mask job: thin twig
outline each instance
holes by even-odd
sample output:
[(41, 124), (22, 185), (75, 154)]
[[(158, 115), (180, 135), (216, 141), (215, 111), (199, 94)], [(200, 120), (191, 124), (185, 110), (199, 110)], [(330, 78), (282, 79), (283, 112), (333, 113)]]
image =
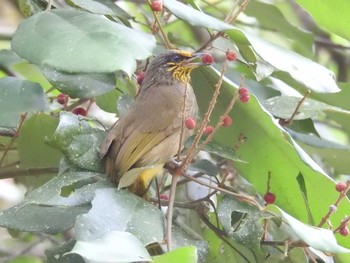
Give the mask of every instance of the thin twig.
[(172, 242), (172, 222), (174, 206), (176, 191), (177, 182), (179, 177), (178, 175), (172, 175), (171, 186), (169, 196), (169, 201), (167, 213), (167, 220), (166, 237), (167, 251), (169, 251), (171, 250)]
[(185, 124), (186, 105), (187, 92), (189, 83), (186, 83), (185, 88), (185, 92), (183, 97), (183, 101), (182, 118), (182, 122), (181, 127), (180, 138), (178, 150), (177, 161), (180, 161), (181, 149), (182, 151), (183, 145), (182, 147), (184, 137), (183, 139)]
[(245, 195), (237, 194), (224, 188), (214, 186), (203, 181), (199, 180), (196, 178), (192, 178), (191, 176), (184, 174), (183, 175), (184, 177), (188, 178), (188, 179), (197, 183), (208, 187), (209, 188), (214, 189), (221, 192), (226, 193), (226, 194), (240, 199), (246, 201), (246, 202), (259, 208), (259, 210), (263, 210), (263, 209), (260, 205), (253, 197)]
[[(340, 193), (338, 198), (333, 205), (334, 207), (338, 207), (338, 206), (342, 199), (343, 199), (347, 196), (346, 195), (350, 188), (350, 179), (349, 181), (348, 179), (346, 188)], [(334, 213), (334, 209), (331, 207), (330, 207), (327, 213), (322, 219), (318, 226), (318, 227), (322, 227), (328, 220), (332, 213)]]
[(284, 126), (287, 126), (292, 123), (294, 118), (299, 112), (299, 110), (301, 106), (304, 102), (307, 97), (308, 97), (311, 92), (312, 91), (308, 90), (300, 101), (298, 102), (296, 107), (293, 113), (289, 119), (288, 120), (284, 120), (280, 121), (280, 124)]
[[(161, 33), (163, 39), (165, 44), (168, 49), (174, 49), (174, 46), (172, 45), (163, 29), (159, 19), (156, 12), (152, 10), (152, 12), (156, 22), (157, 23)], [(148, 0), (149, 5), (151, 6), (151, 4), (152, 4), (150, 0)]]
[(333, 233), (337, 233), (338, 232), (345, 227), (348, 226), (350, 220), (350, 216), (346, 216), (344, 220), (343, 219), (341, 223), (333, 232)]
[(57, 173), (58, 171), (58, 167), (45, 167), (41, 168), (35, 168), (19, 169), (7, 171), (1, 171), (0, 174), (0, 179), (13, 178), (24, 176), (36, 176), (44, 174)]
[(48, 11), (46, 10), (51, 10), (52, 6), (53, 0), (48, 0), (48, 4), (45, 10)]
[(11, 148), (15, 141), (19, 136), (20, 131), (27, 116), (27, 113), (23, 113), (22, 115), (21, 113), (19, 127), (17, 129), (10, 142), (7, 146), (0, 161), (0, 167), (1, 167), (4, 160), (10, 148)]
[(205, 128), (209, 122), (210, 121), (210, 117), (211, 115), (217, 100), (218, 95), (219, 95), (223, 77), (225, 72), (226, 72), (226, 68), (227, 64), (225, 62), (221, 70), (220, 77), (217, 84), (215, 86), (215, 90), (211, 101), (210, 102), (208, 109), (203, 119), (203, 121), (196, 136), (195, 137), (193, 142), (191, 146), (188, 150), (187, 154), (185, 158), (182, 162), (181, 164), (175, 172), (175, 174), (179, 175), (183, 173), (189, 164), (192, 160), (197, 151), (198, 147), (198, 144), (202, 135), (203, 135)]
[[(230, 24), (235, 22), (239, 14), (245, 10), (249, 2), (249, 0), (244, 0), (240, 5), (239, 9), (234, 13), (231, 11), (227, 17), (225, 18), (225, 22), (226, 22)], [(220, 31), (211, 36), (209, 40), (196, 51), (198, 52), (208, 48), (216, 39), (224, 35), (225, 33)]]

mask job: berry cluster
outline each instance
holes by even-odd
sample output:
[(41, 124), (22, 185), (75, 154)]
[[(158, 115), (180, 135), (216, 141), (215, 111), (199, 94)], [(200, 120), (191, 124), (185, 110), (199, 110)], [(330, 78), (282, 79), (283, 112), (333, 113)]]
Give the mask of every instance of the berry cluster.
[(247, 88), (241, 86), (238, 90), (239, 94), (239, 98), (242, 103), (247, 103), (250, 99), (250, 97), (249, 92)]
[[(68, 95), (61, 93), (56, 98), (57, 103), (64, 105), (64, 109), (66, 107), (68, 102), (70, 98)], [(81, 107), (77, 107), (72, 110), (72, 113), (78, 115), (85, 116), (87, 115), (87, 111), (83, 108)]]

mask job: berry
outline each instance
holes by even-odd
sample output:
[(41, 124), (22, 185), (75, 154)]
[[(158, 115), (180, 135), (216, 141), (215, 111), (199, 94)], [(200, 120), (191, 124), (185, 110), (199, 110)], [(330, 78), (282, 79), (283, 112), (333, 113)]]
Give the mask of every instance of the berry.
[(275, 202), (276, 198), (275, 194), (271, 193), (272, 192), (268, 192), (264, 195), (264, 199), (267, 204), (273, 204)]
[(204, 130), (203, 134), (206, 136), (207, 136), (213, 132), (214, 128), (211, 126), (207, 126)]
[(190, 117), (185, 120), (185, 125), (187, 129), (191, 130), (195, 129), (196, 125), (196, 123), (194, 119)]
[(336, 189), (336, 191), (341, 192), (342, 192), (346, 189), (347, 185), (345, 182), (341, 182), (337, 183), (335, 187)]
[(244, 94), (239, 96), (241, 97), (239, 98), (242, 103), (247, 103), (250, 99), (250, 95), (248, 94)]
[(145, 77), (145, 72), (143, 71), (141, 72), (137, 75), (137, 81), (139, 85), (141, 85)]
[(72, 113), (78, 115), (85, 116), (87, 115), (87, 111), (83, 108), (79, 107), (74, 109), (73, 108)]
[(349, 230), (347, 226), (346, 226), (342, 228), (341, 228), (339, 232), (342, 236), (348, 236), (349, 232)]
[(202, 58), (202, 62), (206, 64), (212, 64), (214, 61), (214, 57), (213, 59), (212, 55), (208, 54), (205, 54)]
[(224, 117), (222, 121), (222, 125), (223, 127), (227, 127), (231, 125), (232, 124), (232, 120), (230, 116), (228, 116), (228, 115)]
[(57, 102), (62, 105), (67, 104), (69, 97), (65, 94), (62, 93), (58, 95), (56, 99)]
[(237, 54), (235, 52), (231, 51), (227, 51), (226, 54), (226, 59), (229, 61), (235, 61), (237, 58)]
[(160, 194), (159, 198), (162, 200), (169, 200), (169, 196), (165, 194)]
[(249, 94), (249, 90), (247, 88), (243, 87), (239, 87), (238, 91), (239, 93), (239, 95), (244, 95)]
[(151, 4), (151, 9), (156, 12), (158, 12), (162, 10), (163, 8), (163, 1), (161, 0), (154, 0)]

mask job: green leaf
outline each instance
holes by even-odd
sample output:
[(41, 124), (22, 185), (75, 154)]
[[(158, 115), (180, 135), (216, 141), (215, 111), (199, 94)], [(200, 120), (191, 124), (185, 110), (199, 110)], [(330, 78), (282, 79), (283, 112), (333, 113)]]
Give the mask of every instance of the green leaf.
[(118, 231), (111, 231), (94, 240), (86, 241), (78, 240), (75, 245), (73, 249), (70, 253), (75, 253), (80, 255), (87, 260), (87, 263), (92, 262), (110, 263), (137, 262), (141, 261), (144, 262), (150, 262), (151, 258), (147, 251), (139, 240), (133, 235), (131, 233)]
[(44, 110), (45, 106), (45, 100), (44, 93), (42, 89), (39, 84), (13, 77), (5, 77), (0, 80), (0, 127), (11, 128), (16, 128), (21, 114), (26, 113), (30, 114), (34, 112)]
[(222, 200), (219, 204), (217, 209), (218, 215), (220, 222), (229, 236), (239, 243), (249, 248), (254, 253), (257, 258), (263, 259), (263, 256), (260, 250), (260, 243), (263, 232), (261, 221), (262, 215), (258, 208), (242, 202), (239, 202), (235, 199), (228, 196), (224, 196)]
[[(142, 32), (134, 30), (122, 25), (111, 21), (102, 16), (75, 10), (61, 10), (43, 11), (23, 21), (20, 25), (12, 39), (12, 49), (21, 57), (26, 59), (32, 63), (44, 66), (50, 66), (55, 68), (60, 71), (66, 71), (72, 73), (110, 73), (121, 69), (130, 75), (135, 71), (136, 63), (135, 59), (145, 59), (150, 55), (155, 46), (155, 40), (153, 36)], [(60, 30), (51, 30), (59, 25)]]
[(96, 97), (95, 100), (97, 105), (103, 110), (110, 113), (116, 113), (117, 111), (117, 105), (116, 101), (117, 101), (120, 95), (120, 92), (116, 90), (112, 90), (112, 91), (105, 93)]
[(18, 0), (17, 3), (18, 1), (19, 8), (22, 14), (26, 17), (32, 16), (33, 15), (37, 13), (45, 10), (48, 4), (45, 0)]
[(59, 151), (47, 145), (46, 142), (47, 137), (51, 137), (53, 134), (58, 124), (58, 120), (48, 115), (42, 114), (34, 115), (26, 121), (22, 127), (20, 135), (18, 139), (18, 150), (20, 158), (20, 167), (24, 168), (39, 167), (43, 167), (58, 166), (60, 160), (62, 156)]
[(169, 252), (164, 254), (160, 256), (153, 257), (153, 263), (179, 263), (177, 262), (186, 263), (197, 263), (197, 251), (196, 247), (192, 246), (185, 246), (187, 247), (182, 247)]
[(217, 165), (210, 161), (205, 159), (201, 159), (193, 163), (189, 166), (189, 169), (196, 171), (201, 172), (210, 176), (217, 176), (219, 171)]
[[(285, 119), (289, 119), (292, 115), (302, 98), (297, 97), (285, 96), (279, 96), (268, 99), (264, 104), (265, 108), (266, 108), (275, 116), (279, 118)], [(315, 100), (309, 99), (305, 99), (293, 119), (298, 120), (310, 118), (315, 116), (323, 111), (331, 111), (346, 114), (350, 114), (350, 111), (344, 110), (340, 108), (323, 103)]]
[[(205, 239), (208, 244), (209, 251), (205, 263), (220, 263), (224, 262), (237, 263), (246, 262), (257, 263), (256, 258), (249, 247), (240, 244), (231, 239), (226, 239), (224, 241), (216, 235), (213, 231), (209, 229), (205, 229), (204, 234)], [(212, 213), (211, 217), (214, 218), (214, 216)]]
[[(20, 159), (20, 168), (31, 168), (35, 169), (41, 167), (57, 167), (62, 156), (62, 154), (57, 150), (47, 145), (46, 141), (47, 137), (51, 137), (56, 129), (58, 123), (57, 119), (45, 114), (35, 114), (23, 124), (18, 141), (18, 151)], [(49, 172), (46, 174), (40, 174), (40, 176), (26, 176), (17, 178), (17, 181), (27, 186), (36, 188), (49, 180), (54, 174)]]
[[(315, 92), (326, 93), (331, 93), (340, 91), (335, 82), (335, 74), (323, 66), (290, 50), (285, 49), (270, 42), (264, 40), (252, 34), (244, 33), (256, 53), (260, 59), (259, 63), (263, 63), (267, 66), (271, 67), (274, 76), (283, 80), (290, 78), (296, 81), (300, 85)], [(237, 38), (237, 30), (230, 30), (225, 32), (234, 42)]]
[(318, 228), (305, 224), (296, 219), (285, 212), (281, 209), (274, 205), (269, 205), (266, 209), (267, 211), (276, 212), (290, 226), (298, 237), (312, 248), (328, 253), (350, 253), (350, 250), (338, 245), (334, 235), (332, 231), (328, 229)]
[(44, 263), (44, 261), (38, 257), (36, 256), (19, 256), (15, 258), (5, 262), (9, 263)]
[(72, 97), (83, 98), (92, 98), (105, 93), (109, 92), (115, 88), (115, 78), (114, 74), (106, 74), (98, 73), (82, 74), (84, 73), (72, 74), (68, 73), (59, 71), (53, 68), (39, 66), (40, 70), (51, 84), (60, 91)]
[(104, 168), (98, 154), (98, 150), (101, 143), (105, 136), (105, 132), (91, 127), (85, 120), (74, 114), (66, 112), (61, 112), (59, 124), (52, 138), (48, 142), (50, 145), (60, 149), (71, 163), (80, 168), (92, 171), (103, 172)]
[(207, 28), (215, 29), (219, 31), (227, 30), (232, 28), (232, 26), (220, 20), (199, 11), (178, 1), (174, 0), (164, 0), (164, 6), (169, 9), (172, 14), (194, 26), (197, 26)]
[[(307, 222), (308, 214), (297, 180), (298, 173), (303, 173), (307, 192), (310, 210), (316, 223), (318, 223), (328, 210), (328, 206), (338, 198), (338, 193), (334, 191), (335, 183), (292, 139), (288, 133), (280, 126), (272, 116), (261, 107), (255, 97), (252, 94), (248, 103), (237, 102), (229, 115), (234, 122), (230, 127), (220, 128), (214, 136), (214, 141), (222, 146), (233, 148), (238, 156), (247, 162), (234, 162), (235, 169), (254, 186), (258, 193), (262, 195), (266, 194), (266, 187), (269, 173), (271, 174), (270, 189), (276, 196), (276, 204), (288, 213), (302, 221)], [(201, 115), (207, 111), (208, 105), (213, 95), (213, 90), (218, 80), (218, 72), (209, 67), (196, 69), (192, 73), (192, 85), (195, 92)], [(238, 86), (228, 80), (224, 79), (219, 97), (211, 118), (212, 123), (217, 122), (236, 93)], [(344, 217), (350, 213), (349, 200), (344, 200), (339, 206), (337, 212), (332, 215), (332, 225), (338, 225)], [(339, 244), (349, 246), (348, 242), (341, 237), (337, 237)], [(319, 195), (322, 188), (327, 194)]]
[[(245, 162), (245, 161), (241, 159), (231, 147), (228, 147), (224, 145), (216, 143), (215, 141), (212, 141), (210, 142), (204, 146), (203, 150), (217, 155), (228, 159), (240, 162)], [(185, 146), (187, 148), (189, 148), (193, 142), (195, 137), (196, 136), (192, 136), (186, 141)], [(204, 142), (204, 140), (206, 139), (202, 138), (200, 139), (200, 143)]]
[(78, 206), (74, 207), (58, 207), (42, 206), (34, 204), (26, 204), (23, 206), (15, 206), (0, 213), (0, 226), (21, 231), (32, 232), (40, 232), (50, 234), (55, 234), (63, 232), (73, 227), (77, 215), (85, 213), (91, 209), (89, 205)]
[[(108, 187), (112, 187), (112, 184), (104, 180), (91, 181), (90, 178), (99, 178), (101, 174), (91, 172), (73, 171), (68, 170), (60, 174), (42, 186), (29, 193), (21, 203), (11, 208), (0, 213), (0, 225), (6, 227), (22, 231), (37, 232), (42, 232), (51, 234), (55, 234), (66, 230), (73, 227), (77, 216), (88, 212), (91, 207), (90, 203), (94, 196), (94, 190)], [(78, 182), (79, 183), (67, 197), (62, 196), (64, 187), (73, 185)]]
[(132, 17), (121, 8), (114, 3), (114, 1), (110, 0), (71, 0), (69, 1), (75, 4), (75, 5), (80, 7), (90, 12), (95, 14), (108, 15), (120, 17), (126, 19), (131, 19)]
[(147, 245), (156, 242), (160, 243), (164, 237), (164, 230), (163, 228), (164, 220), (162, 212), (156, 207), (148, 203), (132, 193), (114, 188), (108, 189), (95, 190), (95, 197), (92, 202), (92, 208), (89, 213), (77, 217), (75, 230), (76, 232), (77, 240), (92, 241), (112, 231), (125, 231), (130, 233), (137, 237), (142, 243), (143, 245)]
[(1, 51), (0, 49), (0, 66), (11, 66), (13, 64), (18, 63), (22, 61), (21, 58), (20, 58), (11, 50), (2, 49)]
[(198, 262), (204, 262), (207, 256), (208, 252), (208, 245), (206, 241), (194, 237), (187, 233), (181, 228), (179, 227), (175, 224), (173, 224), (172, 231), (172, 236), (173, 234), (172, 241), (172, 248), (175, 249), (187, 246), (195, 246), (196, 248), (196, 253), (198, 258)]
[[(348, 27), (349, 21), (348, 14), (348, 10), (350, 10), (350, 2), (346, 0), (325, 1), (319, 2), (307, 0), (297, 0), (296, 2), (308, 12), (315, 20), (317, 24), (331, 32), (350, 40), (350, 32)], [(331, 15), (335, 13), (337, 15)]]
[(304, 31), (304, 30), (293, 25), (289, 22), (284, 14), (279, 9), (277, 4), (261, 2), (259, 1), (251, 1), (247, 6), (245, 13), (249, 16), (254, 17), (258, 22), (257, 24), (253, 23), (253, 27), (258, 28), (258, 27), (264, 31), (270, 31), (278, 37), (284, 42), (292, 42), (293, 48), (302, 51), (302, 53), (312, 56), (312, 50), (314, 38), (312, 33)]

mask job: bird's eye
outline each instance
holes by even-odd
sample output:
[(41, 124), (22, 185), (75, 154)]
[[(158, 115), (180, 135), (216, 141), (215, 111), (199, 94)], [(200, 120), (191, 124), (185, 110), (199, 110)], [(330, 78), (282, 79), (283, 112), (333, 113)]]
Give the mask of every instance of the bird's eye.
[(172, 62), (178, 63), (182, 61), (182, 57), (178, 54), (174, 54), (176, 55), (172, 56), (172, 60), (171, 58)]

